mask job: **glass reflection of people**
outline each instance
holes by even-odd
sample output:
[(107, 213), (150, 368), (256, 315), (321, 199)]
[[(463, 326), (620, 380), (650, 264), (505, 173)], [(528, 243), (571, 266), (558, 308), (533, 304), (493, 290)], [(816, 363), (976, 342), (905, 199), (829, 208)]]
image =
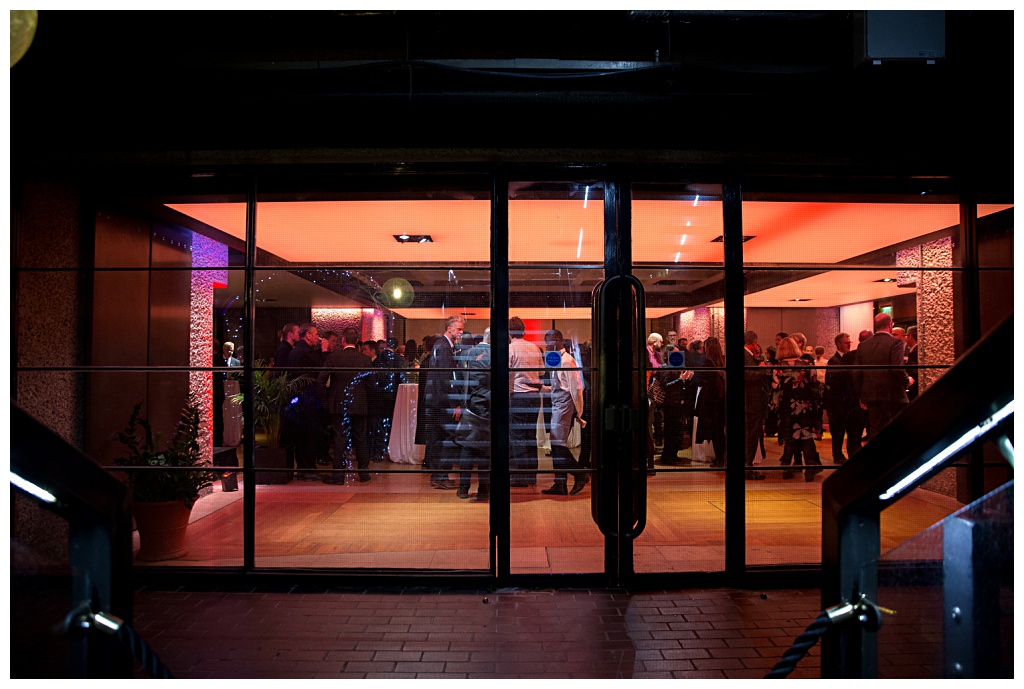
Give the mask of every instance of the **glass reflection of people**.
[[(541, 350), (535, 345), (525, 339), (525, 324), (521, 318), (514, 316), (509, 319), (510, 341), (509, 345), (510, 439), (510, 468), (512, 472), (534, 472), (538, 467), (537, 444), (537, 423), (541, 408), (541, 393), (551, 390), (541, 382), (539, 372), (544, 366)], [(512, 473), (509, 484), (514, 487), (524, 487), (536, 484), (536, 473)]]
[(559, 366), (549, 368), (551, 416), (550, 439), (552, 454), (552, 463), (555, 469), (554, 484), (540, 492), (552, 495), (568, 495), (567, 484), (567, 472), (572, 471), (574, 479), (572, 494), (580, 493), (589, 481), (589, 474), (579, 472), (580, 468), (568, 447), (569, 437), (574, 424), (583, 414), (583, 397), (584, 387), (579, 363), (569, 352), (560, 330), (555, 329), (551, 331), (553, 351), (559, 354)]
[(468, 500), (471, 484), (471, 470), (476, 467), (478, 474), (478, 490), (473, 498), (473, 502), (489, 502), (490, 440), (491, 379), (490, 370), (491, 361), (490, 328), (485, 328), (480, 342), (464, 353), (464, 360), (467, 368), (464, 397), (465, 403), (459, 428), (458, 442), (461, 447), (461, 470), (457, 497)]

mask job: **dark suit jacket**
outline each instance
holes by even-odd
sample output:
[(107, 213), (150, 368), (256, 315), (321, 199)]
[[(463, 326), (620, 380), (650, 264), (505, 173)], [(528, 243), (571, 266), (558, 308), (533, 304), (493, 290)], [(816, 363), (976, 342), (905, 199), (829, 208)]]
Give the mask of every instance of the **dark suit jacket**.
[(424, 401), (428, 407), (441, 412), (449, 417), (457, 406), (461, 406), (462, 378), (457, 371), (437, 369), (451, 369), (456, 368), (457, 364), (452, 346), (446, 337), (442, 336), (435, 343), (430, 357)]
[(284, 367), (288, 365), (288, 358), (293, 349), (293, 345), (286, 340), (282, 340), (276, 352), (274, 362), (274, 367), (279, 368)]
[(865, 403), (876, 402), (909, 402), (906, 391), (909, 380), (903, 365), (904, 343), (884, 331), (879, 331), (867, 340), (861, 343), (856, 351), (855, 361), (857, 365), (887, 365), (895, 367), (890, 370), (877, 369), (871, 370), (855, 371), (854, 377), (860, 400)]
[[(849, 403), (857, 399), (854, 389), (852, 372), (847, 370), (826, 370), (825, 385), (826, 385), (825, 398), (826, 405), (839, 405)], [(827, 362), (828, 367), (851, 365), (855, 362), (855, 350), (852, 350), (845, 355), (841, 355), (838, 351)]]
[(750, 351), (744, 348), (744, 356), (745, 406), (746, 415), (750, 417), (762, 416), (766, 414), (771, 382), (771, 369), (765, 368), (759, 368), (753, 369), (748, 367), (758, 367), (760, 362), (754, 358)]
[(417, 426), (415, 440), (416, 444), (427, 444), (444, 439), (453, 422), (451, 417), (455, 407), (461, 405), (464, 390), (461, 377), (458, 371), (437, 369), (452, 369), (456, 367), (453, 348), (447, 338), (441, 335), (435, 343), (431, 352), (425, 357), (420, 369), (420, 384), (418, 392)]
[[(368, 414), (367, 393), (367, 378), (373, 375), (359, 370), (333, 371), (320, 372), (317, 384), (322, 387), (330, 381), (326, 396), (327, 408), (331, 414), (340, 414), (344, 412), (353, 415), (364, 415)], [(329, 354), (325, 363), (326, 368), (371, 369), (371, 359), (351, 346), (343, 349), (337, 349)]]

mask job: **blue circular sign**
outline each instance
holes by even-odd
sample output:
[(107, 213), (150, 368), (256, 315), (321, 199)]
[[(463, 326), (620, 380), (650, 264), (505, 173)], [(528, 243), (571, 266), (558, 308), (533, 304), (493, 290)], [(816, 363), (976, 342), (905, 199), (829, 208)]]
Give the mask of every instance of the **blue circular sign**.
[(675, 350), (670, 352), (668, 356), (668, 362), (669, 366), (674, 367), (682, 367), (684, 364), (684, 355), (681, 351)]
[(561, 360), (561, 356), (560, 352), (550, 351), (545, 354), (545, 362), (548, 367), (559, 367)]

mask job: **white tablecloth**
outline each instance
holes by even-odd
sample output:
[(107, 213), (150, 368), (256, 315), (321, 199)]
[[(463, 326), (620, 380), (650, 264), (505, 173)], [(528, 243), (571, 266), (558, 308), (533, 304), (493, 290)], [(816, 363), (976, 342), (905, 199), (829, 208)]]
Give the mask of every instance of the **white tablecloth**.
[(398, 463), (418, 464), (422, 462), (426, 446), (414, 444), (417, 424), (418, 384), (399, 384), (393, 416), (388, 449), (391, 461)]

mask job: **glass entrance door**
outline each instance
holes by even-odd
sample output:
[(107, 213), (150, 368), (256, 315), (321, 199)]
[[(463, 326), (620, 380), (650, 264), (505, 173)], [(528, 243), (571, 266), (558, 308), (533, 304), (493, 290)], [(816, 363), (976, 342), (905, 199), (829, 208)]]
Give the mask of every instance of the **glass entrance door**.
[(508, 299), (509, 425), (508, 429), (509, 541), (509, 574), (563, 574), (602, 573), (605, 569), (605, 538), (595, 522), (592, 506), (595, 483), (594, 454), (597, 362), (594, 351), (593, 290), (604, 279), (605, 231), (605, 191), (603, 183), (591, 179), (553, 182), (510, 181), (508, 195)]
[[(725, 568), (725, 471), (710, 448), (713, 443), (694, 443), (694, 410), (701, 380), (708, 403), (704, 428), (696, 433), (701, 440), (724, 428), (724, 407), (713, 404), (715, 390), (724, 391), (724, 370), (714, 371), (715, 389), (698, 351), (686, 351), (683, 341), (720, 339), (724, 323), (721, 189), (713, 185), (648, 185), (625, 188), (605, 182), (580, 180), (567, 182), (509, 183), (509, 251), (510, 411), (509, 415), (510, 573), (603, 573), (617, 583), (645, 573), (719, 571)], [(652, 380), (661, 391), (652, 394)]]

